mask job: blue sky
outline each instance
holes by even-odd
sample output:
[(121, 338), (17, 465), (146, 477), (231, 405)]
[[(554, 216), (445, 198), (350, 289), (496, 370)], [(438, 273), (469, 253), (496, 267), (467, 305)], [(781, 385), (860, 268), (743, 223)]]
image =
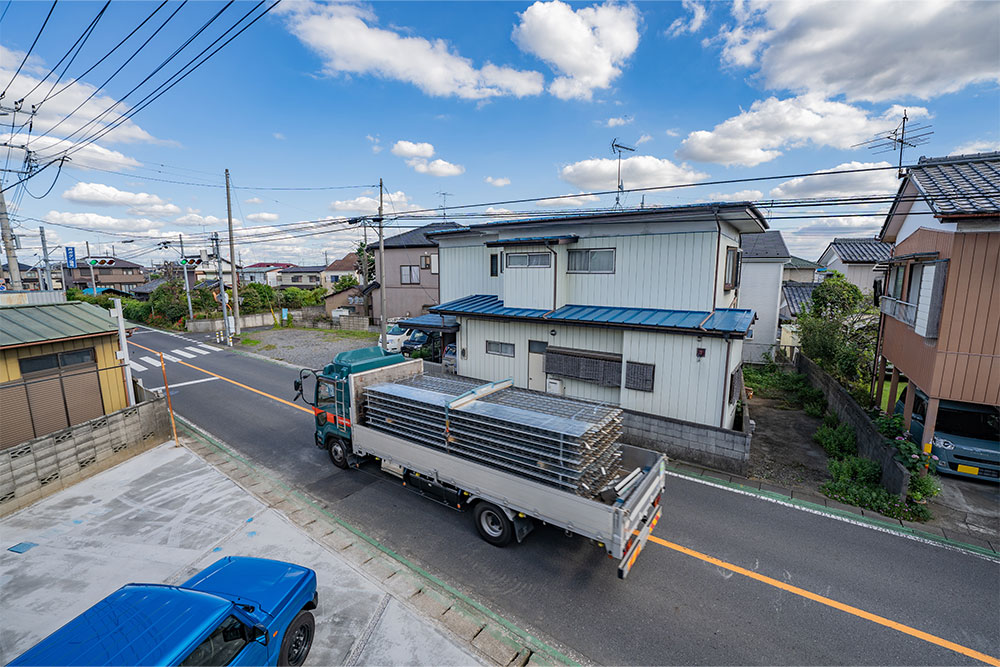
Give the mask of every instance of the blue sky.
[[(905, 107), (912, 122), (934, 125), (929, 143), (909, 151), (907, 158), (992, 150), (1000, 147), (1000, 3), (977, 2), (589, 3), (386, 2), (330, 5), (286, 0), (205, 64), (123, 125), (78, 152), (57, 177), (54, 166), (28, 182), (29, 193), (5, 192), (24, 246), (21, 261), (34, 264), (40, 223), (55, 245), (133, 241), (117, 248), (146, 262), (172, 253), (152, 250), (159, 239), (184, 234), (195, 248), (207, 232), (226, 228), (224, 190), (151, 179), (219, 185), (228, 166), (235, 185), (234, 208), (243, 262), (270, 260), (312, 264), (342, 256), (358, 233), (353, 230), (282, 239), (291, 222), (371, 213), (376, 193), (370, 187), (300, 191), (241, 188), (369, 186), (384, 178), (388, 213), (441, 206), (446, 191), (449, 206), (615, 189), (617, 165), (609, 147), (613, 138), (637, 148), (623, 164), (624, 187), (645, 187), (883, 165), (895, 158), (851, 146), (897, 125)], [(24, 113), (0, 117), (19, 130), (11, 143), (28, 142), (43, 165), (87, 133), (53, 144), (115, 103), (120, 102), (97, 126), (113, 121), (254, 6), (235, 2), (187, 49), (130, 97), (125, 95), (224, 4), (212, 2), (169, 3), (129, 42), (86, 76), (78, 77), (157, 7), (150, 2), (114, 2), (106, 11), (50, 98), (42, 103), (29, 136)], [(645, 195), (647, 206), (736, 198), (759, 200), (892, 193), (897, 185), (893, 171), (689, 188)], [(60, 1), (36, 45), (0, 104), (9, 107), (48, 74), (104, 4)], [(878, 217), (846, 217), (845, 212), (877, 213), (881, 207), (829, 208), (807, 209), (821, 219), (771, 219), (794, 253), (815, 260), (832, 235), (868, 235), (879, 225)], [(48, 2), (14, 1), (0, 23), (0, 86), (11, 80), (51, 6)], [(552, 202), (495, 205), (492, 212), (530, 214), (569, 208), (609, 207), (614, 196)], [(176, 16), (106, 87), (94, 91), (174, 9)], [(26, 98), (25, 107), (42, 101), (61, 68)], [(47, 136), (41, 136), (93, 92), (94, 97)], [(25, 153), (14, 149), (7, 168), (20, 165)], [(625, 206), (639, 206), (641, 195), (627, 194)]]

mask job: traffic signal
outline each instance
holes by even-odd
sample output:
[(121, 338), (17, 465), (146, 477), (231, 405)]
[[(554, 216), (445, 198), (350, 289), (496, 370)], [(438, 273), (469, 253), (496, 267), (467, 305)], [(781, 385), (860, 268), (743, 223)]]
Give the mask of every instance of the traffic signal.
[(184, 258), (180, 260), (180, 265), (195, 266), (200, 265), (203, 261), (200, 259), (188, 259)]
[(116, 264), (114, 259), (91, 259), (87, 262), (92, 266), (104, 265), (109, 266)]

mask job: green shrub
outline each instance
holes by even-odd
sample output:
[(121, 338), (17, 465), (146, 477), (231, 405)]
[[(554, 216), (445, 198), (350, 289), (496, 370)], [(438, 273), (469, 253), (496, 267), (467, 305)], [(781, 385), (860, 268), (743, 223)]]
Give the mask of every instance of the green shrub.
[(908, 496), (915, 501), (920, 501), (928, 499), (940, 494), (941, 488), (934, 475), (928, 471), (926, 474), (912, 474), (910, 478), (908, 489)]
[(929, 510), (923, 505), (913, 502), (909, 499), (904, 501), (891, 494), (879, 485), (881, 470), (878, 463), (854, 456), (850, 456), (840, 460), (830, 460), (827, 465), (832, 478), (821, 486), (821, 492), (837, 501), (875, 511), (889, 517), (914, 521), (925, 521), (931, 518)]
[(839, 423), (839, 419), (837, 415), (833, 413), (827, 413), (823, 419), (823, 425), (827, 426), (831, 428), (835, 428)]
[(123, 313), (126, 319), (138, 322), (146, 322), (151, 314), (151, 304), (133, 299), (125, 299), (122, 303)]
[(873, 420), (878, 431), (887, 438), (893, 438), (903, 435), (905, 432), (903, 415), (899, 414), (879, 414)]
[(822, 446), (824, 450), (831, 459), (841, 459), (857, 454), (856, 436), (853, 428), (848, 424), (840, 424), (834, 428), (824, 423), (817, 430), (813, 437), (816, 442)]

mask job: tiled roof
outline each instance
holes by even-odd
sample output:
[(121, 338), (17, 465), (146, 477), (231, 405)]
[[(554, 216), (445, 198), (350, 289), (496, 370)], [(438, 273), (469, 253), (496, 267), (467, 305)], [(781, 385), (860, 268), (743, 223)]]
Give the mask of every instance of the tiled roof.
[(90, 303), (75, 301), (48, 304), (6, 307), (0, 308), (0, 347), (6, 347), (118, 331), (117, 321), (111, 318), (106, 310)]
[(889, 259), (892, 251), (892, 245), (873, 238), (856, 238), (842, 237), (834, 239), (832, 246), (844, 263), (875, 263)]
[(815, 269), (822, 268), (820, 264), (792, 255), (785, 265), (787, 268), (794, 269)]
[(971, 215), (1000, 213), (1000, 152), (952, 156), (942, 158), (920, 158), (917, 166), (910, 168), (908, 175), (915, 183), (935, 213), (941, 215)]
[(324, 271), (327, 267), (324, 265), (316, 265), (312, 266), (297, 266), (281, 269), (279, 273), (318, 273)]
[(149, 294), (157, 288), (167, 282), (168, 282), (168, 278), (158, 278), (136, 287), (132, 289), (132, 293)]
[(743, 250), (743, 257), (747, 259), (786, 259), (790, 256), (780, 231), (772, 230), (761, 233), (741, 235), (741, 243)]
[(436, 247), (437, 243), (426, 236), (427, 233), (461, 229), (458, 224), (450, 223), (434, 223), (421, 227), (390, 237), (386, 237), (384, 243), (385, 248), (405, 248), (428, 247)]
[(352, 271), (356, 270), (358, 259), (357, 253), (350, 253), (338, 260), (335, 260), (325, 267), (324, 271)]
[(821, 283), (811, 283), (788, 281), (782, 284), (782, 290), (785, 306), (782, 310), (781, 316), (786, 319), (793, 319), (803, 312), (807, 308), (811, 298), (813, 290)]
[(747, 309), (718, 309), (713, 312), (602, 306), (567, 305), (551, 312), (545, 309), (515, 308), (505, 307), (499, 297), (492, 295), (473, 295), (430, 308), (431, 312), (454, 314), (464, 314), (511, 318), (538, 319), (571, 323), (601, 323), (621, 326), (627, 328), (655, 328), (730, 333), (746, 333), (753, 321), (754, 311)]

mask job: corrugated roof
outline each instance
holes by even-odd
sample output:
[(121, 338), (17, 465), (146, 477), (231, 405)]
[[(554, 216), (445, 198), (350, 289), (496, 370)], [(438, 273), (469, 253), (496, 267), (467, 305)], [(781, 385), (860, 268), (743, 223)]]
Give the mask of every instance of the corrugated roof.
[(782, 316), (787, 319), (793, 319), (806, 310), (810, 302), (813, 290), (821, 283), (807, 283), (803, 282), (787, 281), (782, 284), (782, 293), (784, 298), (785, 306), (782, 310)]
[(461, 229), (459, 225), (450, 222), (446, 223), (433, 223), (390, 237), (386, 237), (384, 243), (385, 248), (406, 248), (429, 247), (437, 247), (437, 243), (425, 235), (429, 233)]
[(507, 239), (503, 239), (486, 243), (487, 246), (529, 245), (561, 244), (574, 243), (580, 238), (575, 235), (561, 235), (557, 236), (549, 236), (523, 237)]
[(454, 332), (458, 331), (457, 317), (453, 315), (444, 315), (431, 313), (401, 320), (397, 324), (404, 328), (410, 328), (428, 331), (435, 331)]
[(150, 293), (160, 286), (168, 282), (168, 278), (159, 278), (135, 287), (132, 291), (133, 293), (146, 294)]
[(713, 312), (662, 309), (598, 306), (566, 305), (552, 312), (542, 309), (516, 308), (505, 307), (501, 299), (493, 295), (473, 295), (430, 308), (431, 312), (477, 315), (511, 318), (540, 319), (573, 323), (598, 323), (616, 325), (628, 328), (644, 327), (727, 333), (747, 333), (754, 316), (754, 311), (746, 309), (718, 309)]
[(776, 230), (772, 230), (762, 233), (741, 235), (741, 242), (743, 250), (743, 257), (747, 259), (786, 259), (790, 256), (780, 231)]
[(786, 268), (797, 269), (817, 269), (822, 268), (820, 264), (795, 256), (790, 256), (790, 260), (786, 262)]
[(917, 166), (910, 168), (908, 175), (915, 183), (935, 213), (941, 215), (975, 215), (1000, 213), (1000, 151), (940, 158), (920, 158)]
[(93, 304), (76, 301), (69, 302), (35, 305), (0, 307), (0, 347), (5, 347), (118, 331), (118, 324), (107, 311)]
[(857, 238), (842, 237), (834, 239), (831, 245), (844, 263), (875, 263), (889, 259), (892, 252), (892, 245), (881, 241), (875, 238)]

